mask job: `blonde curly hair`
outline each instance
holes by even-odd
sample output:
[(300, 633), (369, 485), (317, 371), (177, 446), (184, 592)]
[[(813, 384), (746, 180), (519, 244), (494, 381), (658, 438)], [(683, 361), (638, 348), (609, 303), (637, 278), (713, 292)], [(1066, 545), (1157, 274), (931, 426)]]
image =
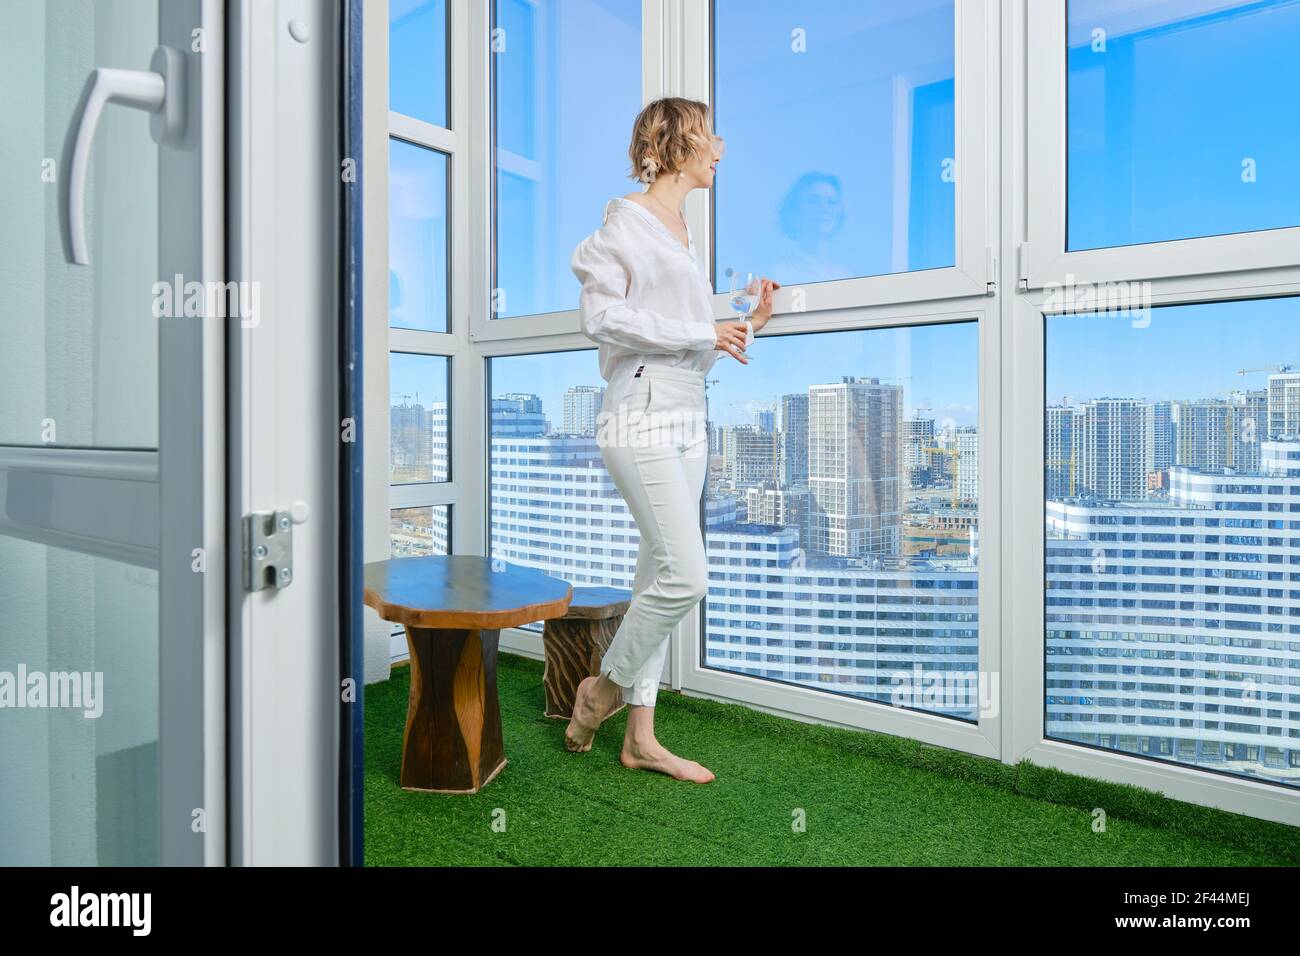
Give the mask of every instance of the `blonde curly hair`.
[(629, 151), (631, 165), (630, 178), (649, 183), (662, 173), (672, 174), (682, 171), (692, 155), (704, 154), (713, 146), (708, 104), (680, 97), (665, 97), (647, 104), (635, 119)]

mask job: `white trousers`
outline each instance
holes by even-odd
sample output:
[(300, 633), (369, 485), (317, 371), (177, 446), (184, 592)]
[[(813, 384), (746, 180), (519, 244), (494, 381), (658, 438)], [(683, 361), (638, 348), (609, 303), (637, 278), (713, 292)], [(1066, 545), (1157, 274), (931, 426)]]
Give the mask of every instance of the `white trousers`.
[(632, 601), (602, 661), (601, 672), (623, 688), (622, 699), (631, 705), (654, 706), (672, 631), (708, 592), (708, 569), (699, 511), (708, 462), (704, 375), (698, 370), (648, 364), (623, 387), (606, 393), (598, 437), (604, 463), (634, 519), (640, 534)]

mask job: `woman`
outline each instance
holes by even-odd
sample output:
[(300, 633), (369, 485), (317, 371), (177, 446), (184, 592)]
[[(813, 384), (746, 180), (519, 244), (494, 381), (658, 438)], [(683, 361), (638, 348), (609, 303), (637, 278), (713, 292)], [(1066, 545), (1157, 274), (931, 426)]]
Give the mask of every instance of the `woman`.
[(707, 593), (708, 575), (698, 509), (707, 467), (704, 378), (721, 351), (746, 365), (745, 349), (771, 318), (774, 281), (762, 279), (758, 306), (750, 321), (712, 321), (712, 288), (681, 209), (689, 191), (712, 186), (723, 142), (711, 134), (706, 103), (667, 97), (648, 104), (636, 118), (629, 153), (634, 177), (648, 184), (646, 190), (609, 200), (601, 228), (578, 244), (570, 266), (581, 283), (580, 314), (583, 332), (598, 344), (600, 371), (607, 383), (597, 436), (604, 462), (636, 522), (641, 537), (631, 603), (602, 661), (599, 675), (580, 682), (564, 743), (571, 752), (589, 751), (596, 728), (623, 700), (630, 708), (620, 759), (626, 767), (662, 772), (680, 780), (708, 783), (715, 776), (701, 764), (672, 754), (654, 738), (654, 706), (671, 632)]

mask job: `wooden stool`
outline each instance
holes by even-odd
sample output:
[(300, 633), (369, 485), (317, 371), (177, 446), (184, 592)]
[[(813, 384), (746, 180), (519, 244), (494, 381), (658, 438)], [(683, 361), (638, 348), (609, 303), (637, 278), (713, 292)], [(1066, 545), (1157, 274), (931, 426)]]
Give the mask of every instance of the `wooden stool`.
[(446, 793), (477, 793), (507, 765), (495, 678), (499, 629), (564, 615), (572, 589), (568, 583), (539, 571), (480, 556), (457, 555), (391, 559), (365, 565), (364, 600), (382, 619), (402, 623), (406, 628), (411, 670), (400, 780), (402, 789)]
[[(600, 674), (600, 662), (631, 602), (632, 592), (610, 587), (582, 587), (573, 589), (573, 597), (564, 616), (545, 620), (543, 633), (545, 662), (543, 681), (546, 697), (545, 717), (571, 719), (577, 686), (582, 679)], [(627, 705), (621, 701), (614, 714)]]

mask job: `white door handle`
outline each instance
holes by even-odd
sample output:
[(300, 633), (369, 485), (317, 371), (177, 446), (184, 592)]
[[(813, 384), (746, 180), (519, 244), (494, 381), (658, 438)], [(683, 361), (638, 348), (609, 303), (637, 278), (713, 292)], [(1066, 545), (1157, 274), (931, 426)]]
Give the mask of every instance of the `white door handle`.
[(72, 257), (76, 264), (88, 264), (85, 218), (85, 189), (90, 152), (99, 119), (105, 105), (114, 102), (151, 112), (151, 137), (158, 143), (179, 141), (184, 129), (184, 104), (183, 61), (176, 51), (166, 47), (158, 47), (153, 54), (150, 71), (97, 68), (92, 72), (77, 127), (72, 156), (67, 197), (67, 220)]

